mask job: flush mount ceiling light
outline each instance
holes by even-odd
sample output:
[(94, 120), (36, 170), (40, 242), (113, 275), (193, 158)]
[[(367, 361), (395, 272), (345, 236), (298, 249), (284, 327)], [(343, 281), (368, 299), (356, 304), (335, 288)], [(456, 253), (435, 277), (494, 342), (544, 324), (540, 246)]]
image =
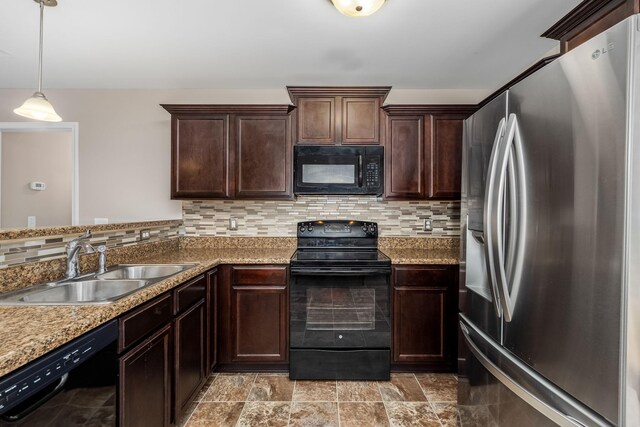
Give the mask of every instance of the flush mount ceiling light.
[(352, 17), (363, 17), (371, 15), (380, 9), (386, 0), (331, 0), (334, 6), (344, 15)]
[(15, 114), (28, 118), (42, 121), (57, 122), (63, 121), (62, 119), (55, 111), (53, 107), (42, 92), (42, 68), (43, 46), (43, 16), (44, 6), (48, 6), (53, 7), (57, 5), (57, 0), (33, 0), (39, 4), (40, 10), (40, 27), (39, 50), (38, 81), (38, 90), (18, 108), (14, 109)]

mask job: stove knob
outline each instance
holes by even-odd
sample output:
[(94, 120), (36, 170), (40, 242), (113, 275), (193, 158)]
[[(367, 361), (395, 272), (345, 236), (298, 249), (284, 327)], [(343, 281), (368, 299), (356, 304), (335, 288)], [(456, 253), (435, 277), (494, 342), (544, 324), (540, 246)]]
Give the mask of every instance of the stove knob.
[(305, 232), (305, 228), (304, 226), (300, 226), (299, 229), (300, 232), (303, 233)]
[(307, 228), (308, 231), (311, 232), (312, 232), (314, 228), (313, 227), (310, 223)]
[(375, 224), (373, 224), (369, 226), (369, 230), (371, 233), (375, 233), (376, 232), (376, 228)]
[(367, 229), (367, 225), (365, 222), (362, 227), (362, 229), (366, 234), (368, 227)]

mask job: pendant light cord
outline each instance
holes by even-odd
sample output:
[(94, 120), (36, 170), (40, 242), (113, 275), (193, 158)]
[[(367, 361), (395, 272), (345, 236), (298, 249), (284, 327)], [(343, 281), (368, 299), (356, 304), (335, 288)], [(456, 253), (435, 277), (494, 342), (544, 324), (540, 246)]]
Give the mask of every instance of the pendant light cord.
[(39, 0), (40, 8), (40, 27), (39, 50), (39, 57), (38, 80), (38, 92), (41, 93), (42, 91), (42, 71), (43, 49), (43, 18), (44, 4), (44, 0)]

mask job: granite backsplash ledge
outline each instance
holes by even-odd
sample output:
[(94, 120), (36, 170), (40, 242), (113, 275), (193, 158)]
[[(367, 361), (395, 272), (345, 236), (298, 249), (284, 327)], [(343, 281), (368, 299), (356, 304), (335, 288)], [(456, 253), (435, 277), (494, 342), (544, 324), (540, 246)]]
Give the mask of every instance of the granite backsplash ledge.
[[(178, 231), (181, 221), (157, 221), (155, 222), (132, 223), (104, 226), (66, 227), (18, 231), (12, 231), (10, 235), (5, 233), (5, 240), (0, 240), (0, 292), (6, 292), (45, 282), (58, 280), (63, 277), (66, 267), (66, 256), (65, 247), (69, 241), (79, 236), (85, 228), (92, 229), (93, 237), (88, 241), (95, 247), (105, 244), (107, 248), (107, 261), (108, 265), (135, 261), (150, 255), (180, 248)], [(96, 253), (79, 255), (81, 272), (97, 270), (97, 257)], [(140, 238), (140, 230), (150, 230), (150, 239), (142, 241)]]
[[(117, 224), (111, 224), (107, 227), (103, 226), (63, 227), (31, 230), (27, 228), (21, 232), (14, 231), (4, 239), (0, 241), (0, 269), (11, 267), (23, 264), (66, 258), (65, 248), (68, 242), (82, 234), (85, 229), (91, 229), (93, 237), (87, 241), (95, 247), (106, 244), (107, 249), (136, 245), (142, 243), (162, 242), (168, 239), (177, 239), (181, 221), (158, 221), (152, 222)], [(150, 236), (149, 240), (140, 241), (140, 230), (149, 230)]]
[[(234, 237), (265, 236), (296, 237), (296, 222), (320, 219), (349, 219), (378, 222), (381, 236), (434, 237), (459, 237), (460, 217), (460, 201), (387, 201), (368, 196), (302, 196), (290, 201), (253, 201), (231, 200), (209, 201), (183, 201), (183, 224), (187, 236), (221, 236)], [(239, 230), (228, 230), (229, 217), (237, 218)], [(433, 231), (423, 231), (424, 219), (431, 219)]]

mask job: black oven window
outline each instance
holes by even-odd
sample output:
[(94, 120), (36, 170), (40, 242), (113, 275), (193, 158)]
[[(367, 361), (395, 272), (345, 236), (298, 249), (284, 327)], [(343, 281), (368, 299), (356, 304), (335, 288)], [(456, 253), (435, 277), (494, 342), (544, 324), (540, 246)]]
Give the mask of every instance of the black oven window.
[(330, 288), (307, 288), (307, 330), (375, 330), (375, 289), (339, 288)]

